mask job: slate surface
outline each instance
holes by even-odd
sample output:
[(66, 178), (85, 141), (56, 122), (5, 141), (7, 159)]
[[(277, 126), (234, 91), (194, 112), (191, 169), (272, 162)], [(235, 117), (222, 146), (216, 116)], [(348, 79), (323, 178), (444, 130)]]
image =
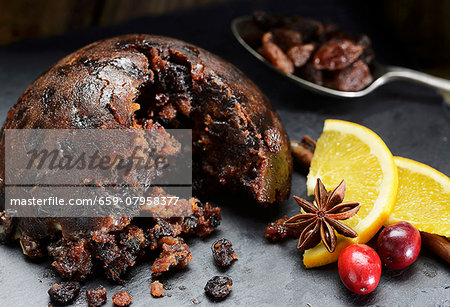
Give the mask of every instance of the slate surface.
[[(370, 96), (353, 101), (342, 101), (316, 95), (294, 86), (251, 57), (233, 38), (229, 26), (232, 18), (249, 13), (258, 8), (305, 15), (339, 23), (345, 29), (354, 33), (365, 31), (372, 36), (378, 57), (383, 63), (398, 64), (411, 64), (408, 58), (388, 35), (389, 31), (370, 19), (370, 6), (360, 11), (360, 4), (337, 1), (303, 1), (293, 6), (280, 7), (273, 1), (242, 1), (218, 5), (196, 11), (162, 17), (146, 18), (113, 27), (76, 32), (60, 37), (31, 41), (0, 48), (0, 119), (4, 119), (9, 109), (30, 82), (59, 58), (94, 40), (126, 33), (155, 33), (183, 39), (216, 53), (240, 68), (262, 88), (277, 109), (291, 139), (299, 139), (305, 134), (318, 138), (325, 118), (337, 118), (356, 122), (371, 128), (383, 139), (394, 154), (415, 159), (428, 164), (450, 175), (450, 113), (442, 98), (436, 91), (407, 83), (396, 83), (383, 87)], [(373, 293), (363, 296), (353, 295), (341, 284), (335, 264), (321, 268), (306, 270), (301, 262), (301, 256), (296, 250), (296, 240), (270, 245), (263, 237), (264, 227), (269, 221), (298, 211), (294, 201), (290, 200), (280, 205), (264, 209), (236, 198), (232, 203), (223, 206), (223, 222), (218, 231), (205, 239), (188, 239), (194, 258), (185, 271), (172, 273), (164, 279), (171, 290), (166, 290), (167, 296), (159, 299), (152, 298), (149, 293), (151, 260), (146, 260), (131, 270), (125, 286), (114, 285), (98, 276), (87, 282), (74, 306), (86, 306), (84, 289), (102, 284), (107, 287), (109, 300), (106, 306), (112, 305), (111, 296), (116, 290), (128, 290), (133, 296), (133, 306), (187, 306), (197, 304), (204, 306), (213, 304), (202, 292), (206, 281), (213, 276), (222, 274), (232, 277), (234, 281), (232, 295), (217, 305), (264, 306), (276, 305), (283, 306), (315, 306), (412, 305), (417, 306), (450, 305), (450, 272), (448, 264), (425, 251), (412, 266), (399, 272), (384, 270), (379, 286)], [(0, 246), (0, 306), (47, 306), (49, 302), (47, 291), (59, 278), (51, 268), (49, 261), (35, 263), (23, 256), (18, 246)], [(219, 237), (227, 237), (234, 243), (239, 259), (229, 270), (221, 271), (214, 266), (209, 245)], [(306, 196), (305, 175), (294, 173), (292, 185), (293, 194)]]

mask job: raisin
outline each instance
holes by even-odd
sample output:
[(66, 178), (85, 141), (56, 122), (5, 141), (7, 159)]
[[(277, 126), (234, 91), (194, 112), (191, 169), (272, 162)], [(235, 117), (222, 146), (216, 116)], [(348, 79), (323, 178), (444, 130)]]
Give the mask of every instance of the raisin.
[(323, 76), (322, 71), (319, 70), (314, 68), (314, 66), (311, 61), (308, 61), (307, 63), (298, 69), (298, 75), (302, 78), (308, 81), (321, 85), (323, 84)]
[(297, 238), (299, 237), (301, 233), (302, 232), (295, 228), (288, 228), (284, 226), (284, 222), (289, 218), (285, 217), (270, 223), (269, 223), (265, 230), (265, 236), (269, 241), (274, 242), (282, 241), (283, 239), (290, 238)]
[(134, 225), (128, 225), (123, 231), (119, 233), (119, 243), (131, 253), (136, 256), (140, 253), (142, 249), (145, 244), (145, 240), (144, 233), (142, 229)]
[(283, 51), (282, 49), (272, 42), (272, 35), (269, 31), (263, 35), (263, 40), (262, 38), (263, 43), (262, 48), (263, 56), (270, 62), (278, 69), (285, 73), (290, 74), (294, 72), (294, 66), (292, 62)]
[(203, 205), (199, 202), (195, 202), (197, 203), (193, 205), (193, 212), (194, 210), (193, 216), (197, 217), (197, 225), (194, 230), (190, 230), (194, 232), (189, 232), (186, 234), (190, 234), (194, 233), (198, 236), (204, 236), (210, 234), (216, 227), (220, 225), (221, 217), (221, 210), (217, 207), (213, 207), (209, 204)]
[(214, 213), (209, 216), (209, 218), (210, 226), (214, 228), (218, 227), (220, 224), (221, 218), (219, 213)]
[(182, 231), (185, 233), (194, 233), (196, 228), (198, 225), (198, 219), (193, 213), (192, 215), (185, 217), (181, 225), (182, 227)]
[(165, 295), (164, 288), (163, 290), (163, 286), (159, 281), (155, 281), (151, 283), (151, 295), (154, 297), (161, 297)]
[(360, 58), (362, 61), (369, 65), (372, 63), (375, 56), (374, 52), (371, 46), (371, 42), (370, 38), (366, 35), (364, 34), (360, 34), (356, 39), (356, 43), (359, 45), (363, 46), (365, 48)]
[(342, 70), (335, 72), (333, 78), (327, 85), (330, 87), (343, 91), (356, 91), (360, 90), (364, 88), (371, 83), (373, 79), (369, 69), (367, 65), (363, 61), (359, 60), (348, 67)]
[(92, 244), (97, 258), (105, 263), (109, 263), (113, 261), (117, 256), (117, 252), (118, 248), (115, 241), (115, 237), (111, 234), (107, 234), (101, 231), (94, 231), (92, 238)]
[(30, 257), (31, 258), (40, 258), (45, 256), (45, 252), (41, 245), (40, 240), (38, 240), (30, 236), (26, 235), (22, 235), (20, 238), (20, 243), (24, 254)]
[(211, 247), (216, 264), (221, 267), (226, 267), (232, 264), (232, 262), (238, 259), (237, 255), (235, 253), (233, 247), (232, 249), (233, 244), (227, 239), (223, 238), (218, 240), (213, 243)]
[(5, 212), (0, 212), (0, 243), (6, 243), (12, 240), (13, 240), (15, 229), (16, 224), (14, 219), (10, 217), (7, 217)]
[(142, 229), (134, 225), (130, 225), (115, 235), (109, 234), (105, 234), (98, 231), (93, 234), (93, 245), (96, 258), (103, 262), (103, 267), (108, 278), (119, 283), (123, 283), (122, 277), (130, 266), (134, 266), (137, 260), (143, 256), (145, 252), (146, 240)]
[(292, 47), (287, 51), (287, 55), (291, 60), (293, 63), (295, 67), (300, 67), (304, 65), (310, 58), (315, 48), (314, 44), (305, 44), (303, 45), (297, 45)]
[(215, 276), (208, 281), (204, 289), (207, 295), (208, 295), (213, 298), (223, 298), (227, 296), (230, 292), (232, 288), (232, 279), (228, 277), (222, 276)]
[(79, 294), (80, 290), (80, 284), (77, 282), (69, 281), (71, 282), (63, 282), (59, 284), (55, 283), (49, 290), (48, 293), (52, 302), (64, 304), (70, 302), (75, 299), (75, 297)]
[(352, 41), (348, 40), (333, 40), (323, 45), (322, 45), (316, 53), (313, 60), (314, 68), (319, 69), (338, 70), (347, 67), (355, 61), (363, 53), (364, 47), (357, 44)]
[(299, 32), (292, 30), (280, 28), (277, 28), (270, 31), (272, 35), (273, 42), (285, 52), (290, 48), (296, 45), (298, 45), (302, 44), (302, 40), (301, 35)]
[(131, 304), (132, 300), (132, 296), (126, 291), (119, 291), (121, 292), (116, 292), (112, 297), (112, 299), (115, 305), (120, 306), (127, 306)]
[(159, 245), (159, 240), (162, 238), (167, 236), (174, 237), (178, 236), (182, 232), (182, 227), (177, 223), (171, 223), (161, 218), (155, 218), (156, 224), (149, 231), (149, 239), (150, 249), (152, 250), (156, 249)]
[(106, 303), (107, 299), (107, 293), (106, 288), (99, 286), (101, 287), (93, 288), (95, 289), (86, 290), (86, 294), (88, 305), (90, 307), (98, 307)]

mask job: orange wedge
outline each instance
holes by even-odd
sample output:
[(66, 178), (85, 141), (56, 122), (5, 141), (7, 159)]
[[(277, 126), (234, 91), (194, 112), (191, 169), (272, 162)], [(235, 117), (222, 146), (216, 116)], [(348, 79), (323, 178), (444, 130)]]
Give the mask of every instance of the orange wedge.
[(394, 157), (398, 170), (399, 186), (395, 205), (390, 217), (387, 219), (386, 224), (391, 224), (398, 221), (408, 221), (421, 231), (440, 235), (450, 237), (450, 178), (431, 167), (413, 160), (400, 157)]

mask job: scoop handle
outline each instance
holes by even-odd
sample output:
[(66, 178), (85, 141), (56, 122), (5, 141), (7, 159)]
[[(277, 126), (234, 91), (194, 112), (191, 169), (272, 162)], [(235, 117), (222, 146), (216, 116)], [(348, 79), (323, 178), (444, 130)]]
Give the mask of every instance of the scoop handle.
[(450, 81), (446, 79), (433, 76), (429, 74), (406, 68), (393, 66), (388, 66), (385, 76), (391, 80), (398, 80), (402, 79), (411, 81), (432, 87), (449, 92), (450, 92)]

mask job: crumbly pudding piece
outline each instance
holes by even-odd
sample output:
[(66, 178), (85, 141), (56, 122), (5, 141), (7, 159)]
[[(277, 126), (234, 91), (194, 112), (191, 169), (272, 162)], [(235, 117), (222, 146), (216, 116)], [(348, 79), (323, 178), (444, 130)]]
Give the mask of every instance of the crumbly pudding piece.
[(163, 287), (163, 283), (162, 285), (159, 281), (155, 281), (151, 283), (151, 295), (154, 297), (163, 297), (165, 294)]
[(132, 302), (132, 296), (126, 291), (119, 291), (121, 292), (116, 292), (112, 297), (113, 303), (117, 306), (121, 306), (121, 307), (125, 306), (129, 306)]

